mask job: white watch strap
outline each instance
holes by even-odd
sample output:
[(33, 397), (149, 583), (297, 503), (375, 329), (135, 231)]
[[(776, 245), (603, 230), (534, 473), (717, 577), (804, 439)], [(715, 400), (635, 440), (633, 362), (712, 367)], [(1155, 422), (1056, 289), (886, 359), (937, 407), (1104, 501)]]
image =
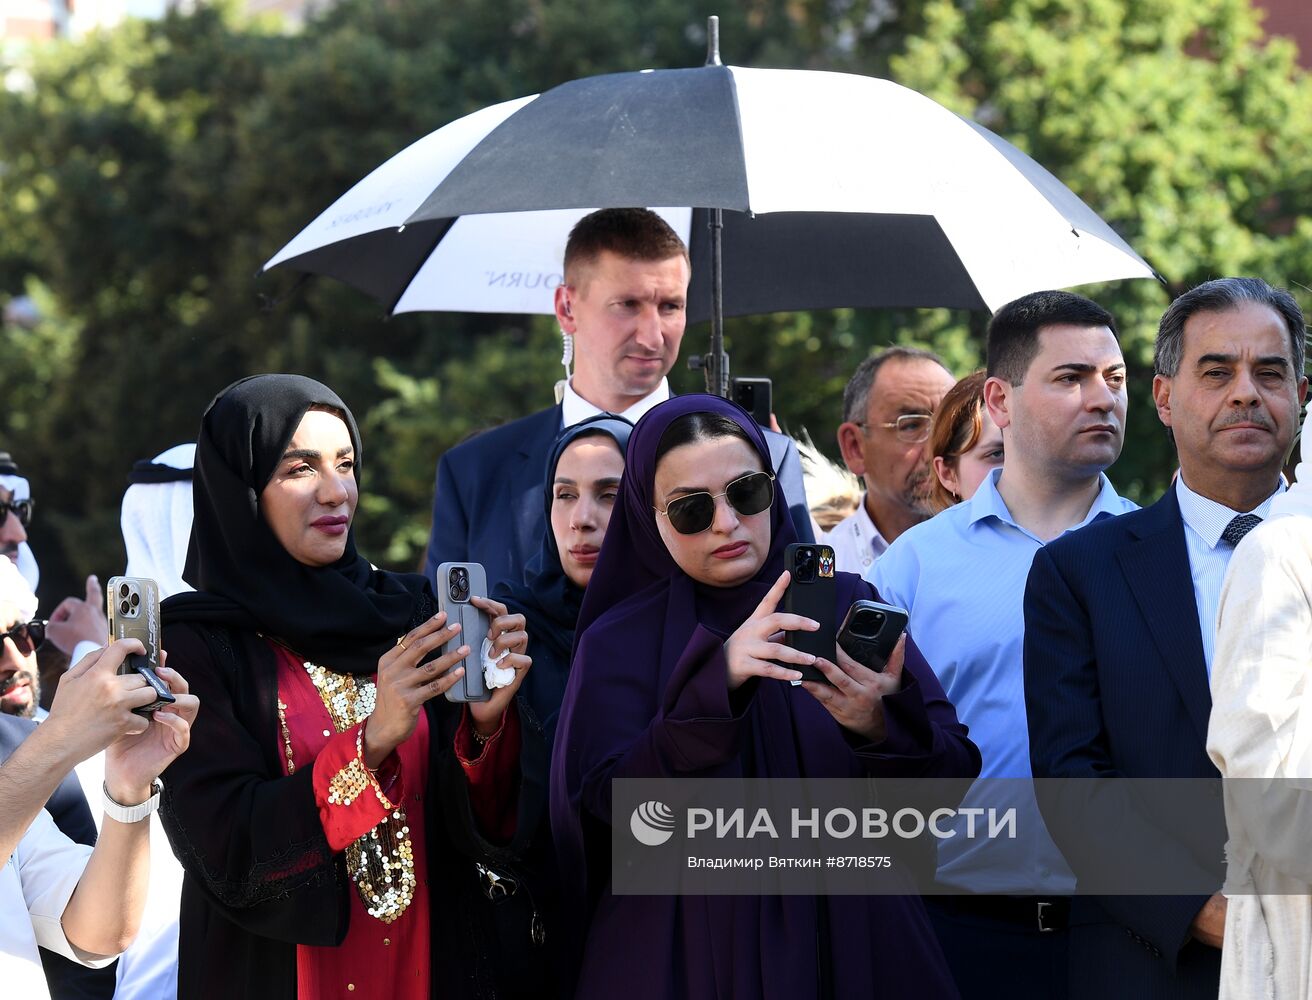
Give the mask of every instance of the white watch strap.
[(136, 805), (125, 806), (114, 800), (110, 794), (106, 783), (102, 783), (103, 808), (106, 815), (120, 823), (135, 823), (150, 816), (158, 808), (163, 787), (160, 778), (155, 778), (151, 786), (152, 793), (148, 799)]

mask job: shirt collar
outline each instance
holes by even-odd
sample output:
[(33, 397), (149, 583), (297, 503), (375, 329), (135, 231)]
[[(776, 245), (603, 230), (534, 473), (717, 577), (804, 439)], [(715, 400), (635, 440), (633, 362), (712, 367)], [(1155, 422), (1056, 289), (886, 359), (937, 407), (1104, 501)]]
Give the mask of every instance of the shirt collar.
[(869, 544), (871, 549), (876, 557), (887, 550), (889, 543), (882, 535), (869, 513), (866, 504), (866, 497), (863, 493), (855, 515), (856, 534), (859, 541), (869, 537)]
[[(1003, 467), (991, 469), (970, 500), (963, 502), (970, 505), (969, 523), (973, 524), (991, 516), (1023, 531), (1015, 522), (997, 488), (997, 483), (1003, 471)], [(1066, 530), (1075, 530), (1088, 524), (1104, 515), (1119, 515), (1125, 509), (1121, 499), (1105, 474), (1099, 473), (1100, 489), (1084, 519)]]
[(1216, 548), (1226, 528), (1234, 517), (1243, 513), (1251, 513), (1265, 520), (1269, 513), (1273, 500), (1287, 488), (1282, 476), (1274, 492), (1250, 512), (1239, 512), (1194, 492), (1187, 485), (1182, 474), (1176, 477), (1175, 488), (1183, 520), (1203, 541), (1210, 548)]
[[(605, 411), (584, 398), (572, 388), (572, 379), (566, 383), (561, 403), (562, 407), (562, 428), (568, 428), (582, 421)], [(654, 390), (617, 415), (635, 423), (652, 408), (670, 398), (668, 380), (664, 378)]]

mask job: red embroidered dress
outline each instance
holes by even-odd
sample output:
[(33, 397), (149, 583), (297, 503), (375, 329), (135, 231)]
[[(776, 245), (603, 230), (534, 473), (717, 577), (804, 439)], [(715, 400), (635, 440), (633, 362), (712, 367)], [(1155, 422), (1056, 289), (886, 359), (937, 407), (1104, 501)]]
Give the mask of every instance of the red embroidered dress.
[[(430, 928), (424, 809), (429, 763), (429, 728), (426, 713), (420, 713), (416, 730), (373, 774), (364, 767), (362, 753), (363, 725), (374, 706), (374, 678), (337, 673), (305, 661), (277, 644), (280, 744), (284, 773), (313, 766), (313, 786), (326, 839), (333, 850), (344, 853), (351, 884), (349, 932), (337, 947), (297, 946), (297, 982), (299, 998), (386, 998), (390, 1000), (423, 1000), (430, 996)], [(512, 708), (501, 728), (480, 748), (475, 745), (467, 712), (456, 736), (457, 755), (469, 781), (471, 805), (489, 835), (507, 841), (513, 833), (515, 805), (513, 787), (519, 749), (518, 718)]]

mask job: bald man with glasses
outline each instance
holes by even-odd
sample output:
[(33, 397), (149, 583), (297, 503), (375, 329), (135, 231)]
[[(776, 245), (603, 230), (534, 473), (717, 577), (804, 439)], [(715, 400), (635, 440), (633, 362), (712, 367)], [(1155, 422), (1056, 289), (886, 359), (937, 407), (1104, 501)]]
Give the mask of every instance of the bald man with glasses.
[(844, 390), (844, 422), (838, 427), (837, 438), (846, 466), (864, 482), (865, 492), (857, 511), (834, 527), (824, 539), (835, 549), (838, 570), (862, 575), (899, 535), (930, 516), (929, 496), (933, 477), (926, 446), (934, 410), (956, 381), (938, 356), (923, 349), (893, 346), (864, 359)]

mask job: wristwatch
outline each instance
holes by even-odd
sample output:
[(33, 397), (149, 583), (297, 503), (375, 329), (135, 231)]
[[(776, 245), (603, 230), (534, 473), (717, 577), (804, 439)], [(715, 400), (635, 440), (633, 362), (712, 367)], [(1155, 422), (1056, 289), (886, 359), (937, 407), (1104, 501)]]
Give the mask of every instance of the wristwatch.
[(146, 818), (157, 810), (163, 788), (162, 783), (158, 777), (152, 781), (150, 797), (143, 802), (130, 806), (123, 805), (114, 800), (110, 794), (106, 783), (102, 783), (104, 814), (121, 823), (132, 824)]

